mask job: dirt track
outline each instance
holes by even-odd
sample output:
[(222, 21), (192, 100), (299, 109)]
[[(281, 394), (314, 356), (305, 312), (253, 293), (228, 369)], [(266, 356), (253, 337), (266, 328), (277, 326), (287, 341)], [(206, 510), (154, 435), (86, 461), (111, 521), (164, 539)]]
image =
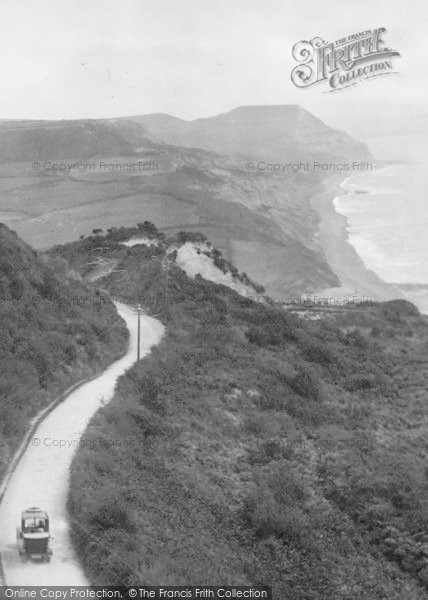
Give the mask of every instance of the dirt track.
[[(32, 437), (9, 482), (0, 507), (0, 557), (7, 585), (88, 585), (87, 581), (71, 543), (69, 532), (70, 525), (66, 509), (69, 480), (69, 468), (78, 443), (91, 417), (101, 405), (112, 398), (117, 378), (131, 366), (136, 359), (137, 345), (137, 319), (131, 308), (117, 303), (118, 311), (125, 320), (130, 331), (130, 344), (126, 355), (112, 365), (98, 377), (76, 389), (43, 420)], [(21, 510), (32, 506), (38, 506), (48, 511), (51, 521), (53, 555), (50, 563), (33, 561), (19, 557), (16, 544), (16, 528), (19, 524)], [(141, 356), (147, 353), (152, 345), (158, 343), (163, 333), (163, 325), (156, 319), (142, 315), (141, 320)]]

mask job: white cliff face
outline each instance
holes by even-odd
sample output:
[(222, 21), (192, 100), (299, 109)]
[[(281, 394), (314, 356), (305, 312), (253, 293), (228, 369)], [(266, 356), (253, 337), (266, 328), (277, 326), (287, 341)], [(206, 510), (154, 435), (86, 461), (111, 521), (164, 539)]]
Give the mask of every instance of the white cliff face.
[(176, 264), (184, 270), (189, 277), (194, 278), (198, 275), (209, 281), (229, 287), (245, 297), (252, 297), (256, 295), (255, 290), (250, 286), (246, 285), (230, 272), (225, 273), (215, 265), (213, 258), (210, 254), (212, 250), (207, 244), (203, 243), (187, 242), (180, 247), (171, 249), (177, 251)]

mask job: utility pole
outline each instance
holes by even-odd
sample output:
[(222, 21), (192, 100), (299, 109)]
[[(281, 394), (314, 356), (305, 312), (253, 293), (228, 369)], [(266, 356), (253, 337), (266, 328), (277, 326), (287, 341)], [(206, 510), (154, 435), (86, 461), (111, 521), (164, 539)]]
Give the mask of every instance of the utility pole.
[(137, 361), (141, 360), (140, 359), (140, 317), (142, 309), (140, 304), (139, 303), (137, 308), (138, 322), (138, 331), (137, 354)]
[(166, 254), (165, 259), (165, 273), (166, 277), (165, 294), (165, 309), (167, 309), (168, 301), (168, 293), (169, 273), (169, 268), (168, 257)]

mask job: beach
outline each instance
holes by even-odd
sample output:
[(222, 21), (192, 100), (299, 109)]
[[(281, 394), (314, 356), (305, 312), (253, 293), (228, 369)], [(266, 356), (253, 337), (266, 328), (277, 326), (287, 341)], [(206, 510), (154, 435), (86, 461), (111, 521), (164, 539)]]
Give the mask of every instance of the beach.
[(396, 285), (385, 282), (373, 271), (368, 269), (349, 240), (347, 219), (335, 209), (334, 199), (348, 193), (342, 186), (344, 182), (343, 177), (337, 176), (331, 176), (324, 182), (324, 190), (310, 199), (311, 208), (317, 212), (320, 220), (319, 227), (316, 237), (316, 241), (322, 250), (330, 266), (341, 282), (341, 286), (320, 290), (317, 295), (324, 298), (332, 298), (346, 296), (368, 297), (375, 301), (382, 301), (405, 297), (402, 292)]

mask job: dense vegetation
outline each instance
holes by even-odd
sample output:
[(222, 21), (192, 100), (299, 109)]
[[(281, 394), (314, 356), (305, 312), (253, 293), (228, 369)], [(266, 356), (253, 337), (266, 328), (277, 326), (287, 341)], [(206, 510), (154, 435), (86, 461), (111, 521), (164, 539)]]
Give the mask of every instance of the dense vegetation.
[(30, 419), (64, 390), (74, 383), (101, 370), (125, 351), (127, 342), (127, 330), (111, 302), (101, 301), (101, 291), (85, 286), (79, 277), (70, 278), (64, 261), (50, 259), (34, 251), (0, 223), (0, 481), (19, 442), (28, 428)]
[[(428, 581), (428, 548), (426, 402), (428, 323), (411, 304), (403, 301), (317, 313), (318, 319), (302, 319), (291, 312), (246, 300), (227, 288), (197, 278), (191, 281), (176, 265), (169, 263), (167, 279), (162, 269), (165, 247), (117, 247), (110, 244), (105, 254), (117, 267), (101, 281), (111, 293), (152, 299), (148, 306), (167, 323), (167, 333), (161, 344), (120, 379), (115, 398), (94, 417), (84, 437), (110, 441), (108, 452), (100, 443), (80, 448), (74, 462), (69, 507), (75, 523), (74, 540), (93, 584), (272, 584), (275, 599), (423, 599)], [(55, 249), (77, 267), (85, 264), (100, 239)]]

